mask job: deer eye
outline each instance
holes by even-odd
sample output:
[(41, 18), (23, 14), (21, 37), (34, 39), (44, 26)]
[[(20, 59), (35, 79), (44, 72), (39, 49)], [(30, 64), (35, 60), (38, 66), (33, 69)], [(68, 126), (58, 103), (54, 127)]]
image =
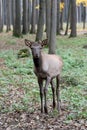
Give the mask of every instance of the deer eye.
[(40, 49), (42, 49), (42, 46), (40, 46)]
[(33, 49), (32, 45), (31, 48), (32, 49)]

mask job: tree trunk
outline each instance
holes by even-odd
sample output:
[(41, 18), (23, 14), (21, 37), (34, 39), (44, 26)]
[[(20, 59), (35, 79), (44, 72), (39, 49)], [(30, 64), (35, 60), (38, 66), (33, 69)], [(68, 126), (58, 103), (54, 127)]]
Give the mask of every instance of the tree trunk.
[(50, 35), (50, 27), (51, 17), (50, 18), (51, 11), (51, 0), (45, 0), (46, 6), (46, 33), (48, 40), (49, 43)]
[(12, 22), (13, 28), (14, 30), (15, 20), (15, 0), (12, 0)]
[(36, 41), (41, 40), (42, 40), (43, 32), (44, 22), (44, 18), (45, 4), (45, 0), (40, 0), (40, 4), (39, 17), (38, 25), (36, 37)]
[(28, 28), (28, 18), (29, 20), (28, 16), (29, 18), (28, 13), (28, 0), (23, 0), (23, 34), (27, 34), (29, 29)]
[(60, 0), (57, 0), (57, 35), (60, 35)]
[(15, 0), (15, 21), (14, 25), (13, 34), (14, 36), (19, 37), (22, 35), (21, 30), (21, 0)]
[(79, 4), (78, 9), (78, 21), (80, 24), (81, 20), (81, 6)]
[[(60, 13), (60, 30), (63, 30), (63, 10), (65, 9), (62, 9)], [(61, 3), (64, 3), (64, 0), (61, 0)]]
[(61, 11), (60, 14), (60, 30), (63, 30), (63, 11)]
[(71, 0), (71, 32), (70, 37), (76, 37), (77, 33), (76, 35), (76, 0)]
[(36, 14), (36, 8), (35, 10), (36, 4), (36, 0), (32, 0), (32, 12), (31, 25), (31, 29), (30, 33), (33, 34), (35, 33), (35, 29), (36, 17), (35, 18)]
[(28, 15), (29, 13), (28, 22), (28, 30), (30, 33), (30, 29), (31, 19), (31, 8), (32, 8), (31, 4), (31, 0), (28, 0)]
[(65, 35), (67, 35), (68, 31), (69, 22), (70, 18), (70, 10), (71, 12), (70, 8), (71, 4), (70, 6), (70, 2), (69, 0), (68, 11), (67, 21), (66, 25), (67, 23), (66, 28)]
[(36, 0), (36, 8), (37, 6), (36, 11), (36, 23), (38, 26), (39, 14), (39, 0)]
[(2, 9), (2, 0), (0, 0), (0, 32), (4, 31), (3, 30), (3, 22)]
[(85, 29), (85, 25), (86, 19), (86, 7), (83, 7), (83, 29)]
[(7, 32), (11, 30), (11, 0), (6, 0), (6, 21), (7, 29), (6, 30)]
[(56, 29), (57, 15), (57, 0), (51, 0), (51, 16), (48, 17), (51, 17), (50, 32), (50, 36), (49, 45), (49, 53), (51, 54), (55, 54), (56, 46)]

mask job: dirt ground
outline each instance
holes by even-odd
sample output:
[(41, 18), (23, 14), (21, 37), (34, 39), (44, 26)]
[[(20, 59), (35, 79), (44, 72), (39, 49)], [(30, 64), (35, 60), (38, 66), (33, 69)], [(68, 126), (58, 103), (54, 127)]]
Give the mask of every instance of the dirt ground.
[[(87, 130), (87, 120), (82, 119), (72, 120), (66, 121), (67, 115), (71, 113), (69, 112), (71, 111), (67, 110), (67, 105), (66, 103), (62, 103), (61, 110), (61, 114), (59, 115), (52, 114), (51, 109), (48, 115), (42, 114), (40, 112), (40, 107), (39, 105), (41, 104), (36, 104), (38, 105), (33, 107), (35, 107), (35, 110), (33, 112), (29, 112), (21, 111), (23, 112), (13, 111), (12, 113), (10, 112), (4, 113), (4, 114), (0, 112), (0, 130)], [(4, 42), (3, 41), (3, 45), (1, 41), (0, 43), (0, 50), (6, 50), (13, 49), (15, 50), (20, 49), (24, 47), (25, 47), (23, 40), (23, 39), (17, 42), (20, 44), (14, 45), (10, 45), (10, 46)], [(0, 58), (0, 67), (5, 67), (3, 63), (4, 62), (2, 58)]]

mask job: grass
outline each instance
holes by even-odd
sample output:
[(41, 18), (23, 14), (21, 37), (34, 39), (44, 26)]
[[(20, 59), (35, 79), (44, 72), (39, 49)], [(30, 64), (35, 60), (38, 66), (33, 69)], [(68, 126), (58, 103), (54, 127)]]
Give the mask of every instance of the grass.
[[(27, 111), (32, 112), (38, 105), (39, 104), (40, 106), (39, 90), (38, 83), (37, 85), (37, 80), (33, 72), (33, 64), (31, 55), (27, 58), (22, 58), (18, 59), (17, 56), (18, 51), (19, 52), (18, 47), (17, 50), (10, 49), (5, 49), (0, 51), (0, 59), (3, 59), (3, 64), (1, 65), (0, 74), (0, 112), (3, 113), (15, 111)], [(70, 111), (70, 114), (67, 115), (67, 120), (75, 119), (78, 118), (82, 118), (87, 119), (87, 69), (87, 50), (83, 49), (83, 45), (85, 45), (87, 40), (87, 36), (83, 36), (75, 38), (69, 38), (64, 36), (61, 36), (57, 37), (57, 48), (56, 53), (60, 55), (63, 59), (64, 64), (63, 71), (61, 76), (63, 80), (62, 82), (61, 80), (61, 100), (67, 104), (67, 111)], [(16, 39), (10, 35), (7, 36), (5, 33), (6, 37), (8, 38), (1, 38), (1, 41), (3, 41), (10, 45), (16, 46), (17, 45), (19, 41), (23, 41), (23, 39)], [(50, 101), (51, 101), (52, 95), (50, 88), (49, 91), (48, 96)], [(9, 39), (11, 36), (11, 42)], [(32, 36), (27, 36), (30, 37)]]
[(69, 104), (68, 108), (69, 108), (71, 112), (68, 116), (67, 118), (69, 119), (76, 118), (87, 118), (87, 97), (86, 93), (87, 89), (87, 50), (85, 49), (83, 49), (83, 45), (86, 44), (87, 37), (80, 37), (72, 39), (66, 39), (66, 36), (64, 39), (62, 38), (60, 43), (61, 43), (60, 47), (61, 51), (59, 51), (59, 54), (63, 57), (64, 65), (63, 72), (62, 76), (68, 78), (66, 79), (67, 83), (65, 87), (64, 85), (64, 89), (62, 89), (61, 96), (62, 100), (69, 102)]

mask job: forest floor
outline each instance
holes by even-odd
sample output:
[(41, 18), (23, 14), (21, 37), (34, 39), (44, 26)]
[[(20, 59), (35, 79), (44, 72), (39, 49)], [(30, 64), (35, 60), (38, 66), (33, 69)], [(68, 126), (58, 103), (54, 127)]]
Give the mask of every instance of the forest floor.
[[(20, 49), (26, 48), (24, 43), (24, 39), (26, 38), (31, 39), (31, 40), (35, 38), (35, 36), (27, 35), (28, 36), (23, 36), (23, 38), (14, 38), (11, 33), (3, 33), (1, 34), (0, 35), (0, 130), (86, 130), (87, 128), (87, 50), (82, 47), (87, 44), (87, 36), (81, 36), (77, 38), (72, 39), (74, 38), (69, 39), (68, 37), (63, 36), (57, 37), (58, 44), (57, 46), (58, 48), (57, 53), (61, 55), (64, 61), (64, 65), (63, 72), (61, 80), (61, 112), (62, 113), (58, 114), (57, 110), (52, 110), (52, 104), (51, 102), (52, 94), (49, 88), (48, 101), (49, 99), (48, 108), (49, 112), (46, 116), (46, 114), (41, 114), (40, 111), (40, 106), (39, 91), (37, 81), (35, 76), (33, 72), (33, 65), (31, 55), (27, 58), (18, 58), (17, 55)], [(47, 51), (47, 48), (45, 48), (45, 51)]]

